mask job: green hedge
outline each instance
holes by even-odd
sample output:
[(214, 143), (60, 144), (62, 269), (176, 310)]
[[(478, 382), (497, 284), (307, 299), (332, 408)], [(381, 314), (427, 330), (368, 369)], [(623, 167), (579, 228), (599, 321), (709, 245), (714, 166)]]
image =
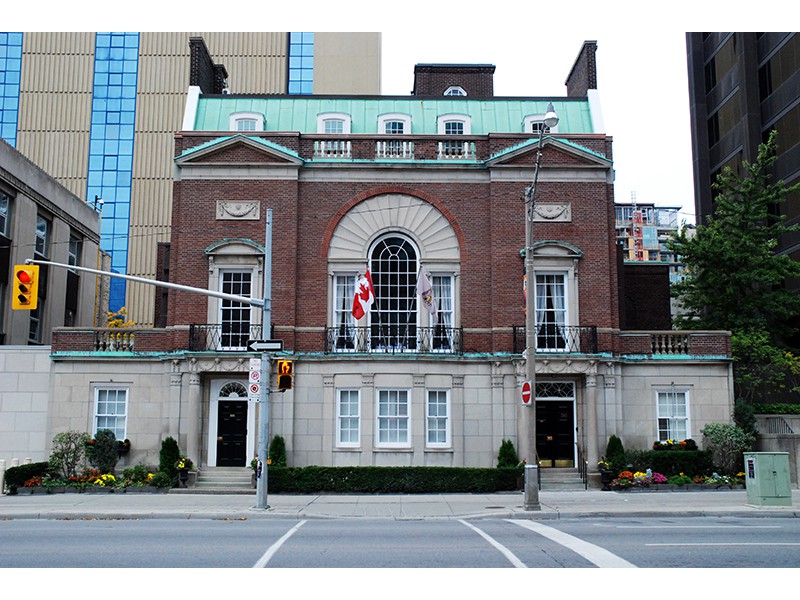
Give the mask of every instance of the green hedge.
[(625, 460), (631, 465), (630, 470), (634, 471), (645, 471), (648, 467), (654, 472), (660, 473), (668, 477), (682, 473), (690, 476), (710, 474), (714, 469), (711, 451), (707, 450), (688, 451), (684, 450), (649, 450), (647, 451), (626, 451)]
[(298, 468), (284, 467), (268, 467), (268, 489), (275, 493), (428, 493), (488, 493), (500, 491), (512, 491), (518, 489), (518, 478), (524, 473), (522, 468), (393, 467), (330, 467), (311, 466)]
[(792, 404), (779, 403), (775, 404), (754, 404), (753, 409), (756, 414), (777, 414), (800, 415), (800, 404)]
[(25, 482), (34, 477), (43, 477), (50, 472), (50, 462), (38, 462), (36, 463), (25, 464), (8, 468), (5, 472), (5, 487), (10, 493), (14, 493), (18, 487), (23, 487)]

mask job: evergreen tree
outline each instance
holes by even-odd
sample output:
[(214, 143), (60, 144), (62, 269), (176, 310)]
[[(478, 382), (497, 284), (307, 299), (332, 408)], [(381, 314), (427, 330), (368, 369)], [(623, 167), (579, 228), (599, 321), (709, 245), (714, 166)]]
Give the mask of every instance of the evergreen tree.
[[(742, 162), (744, 177), (737, 176), (729, 166), (725, 168), (712, 188), (718, 192), (714, 214), (703, 224), (698, 224), (694, 237), (684, 228), (668, 242), (668, 248), (677, 254), (686, 268), (685, 280), (672, 284), (672, 295), (678, 299), (684, 312), (676, 318), (676, 326), (682, 329), (730, 330), (732, 334), (735, 379), (738, 397), (751, 400), (767, 385), (785, 385), (786, 375), (794, 369), (797, 360), (784, 344), (794, 332), (788, 323), (800, 313), (800, 296), (783, 285), (787, 279), (800, 276), (800, 264), (788, 255), (775, 253), (779, 239), (787, 233), (800, 230), (798, 226), (787, 226), (778, 208), (789, 193), (800, 190), (800, 183), (787, 187), (783, 181), (771, 182), (771, 168), (776, 158), (776, 132), (772, 131), (767, 142), (759, 145), (757, 159), (754, 163)], [(771, 356), (771, 368), (764, 371), (763, 354)]]

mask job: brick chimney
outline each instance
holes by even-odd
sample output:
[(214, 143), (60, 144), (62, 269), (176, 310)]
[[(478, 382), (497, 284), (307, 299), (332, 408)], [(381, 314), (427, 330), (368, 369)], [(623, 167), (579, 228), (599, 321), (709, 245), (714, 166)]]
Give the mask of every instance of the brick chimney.
[(202, 94), (221, 94), (227, 87), (227, 71), (223, 65), (215, 65), (202, 37), (191, 37), (189, 41), (190, 53), (190, 78), (189, 85), (200, 87)]
[(448, 88), (458, 86), (466, 92), (468, 98), (484, 98), (493, 97), (493, 75), (495, 71), (495, 66), (486, 64), (416, 64), (414, 70), (414, 87), (411, 94), (417, 96), (442, 96)]
[(585, 41), (566, 80), (567, 92), (567, 97), (586, 97), (588, 89), (597, 89), (597, 85), (596, 62), (595, 57), (597, 46), (597, 41)]

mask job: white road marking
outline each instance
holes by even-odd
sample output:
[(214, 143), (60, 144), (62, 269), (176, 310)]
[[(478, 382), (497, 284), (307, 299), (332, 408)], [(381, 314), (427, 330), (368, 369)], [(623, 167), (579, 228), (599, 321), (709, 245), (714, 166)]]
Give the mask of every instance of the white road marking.
[(478, 528), (463, 520), (458, 521), (476, 532), (498, 550), (517, 568), (527, 568), (527, 565), (524, 563), (507, 548), (495, 540), (490, 536)]
[(647, 546), (800, 546), (800, 543), (786, 542), (714, 542), (687, 542), (683, 543), (652, 543), (644, 544)]
[(253, 568), (264, 568), (272, 557), (289, 538), (303, 525), (307, 522), (307, 520), (303, 520), (296, 525), (285, 534), (270, 547), (258, 561), (254, 564)]
[(682, 529), (718, 529), (733, 528), (756, 529), (781, 529), (783, 526), (750, 525), (645, 525), (617, 525), (616, 528), (624, 529), (628, 528), (635, 529), (646, 529), (650, 528), (655, 529), (671, 528)]
[(582, 556), (597, 566), (603, 568), (636, 568), (636, 566), (605, 549), (558, 530), (533, 521), (508, 519), (508, 521), (535, 532), (556, 542)]

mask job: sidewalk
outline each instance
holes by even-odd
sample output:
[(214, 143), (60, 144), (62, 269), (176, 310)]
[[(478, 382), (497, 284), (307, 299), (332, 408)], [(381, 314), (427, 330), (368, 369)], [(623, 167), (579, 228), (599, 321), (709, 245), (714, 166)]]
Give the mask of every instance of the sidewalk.
[(748, 506), (746, 490), (634, 492), (608, 492), (592, 491), (540, 492), (541, 511), (524, 511), (522, 492), (486, 494), (352, 495), (301, 495), (277, 494), (267, 495), (268, 509), (256, 508), (256, 494), (235, 494), (149, 493), (6, 495), (0, 496), (0, 519), (134, 519), (157, 518), (189, 519), (318, 518), (388, 518), (402, 520), (473, 518), (558, 519), (584, 517), (703, 516), (752, 517), (800, 517), (800, 490), (793, 490), (792, 506)]

